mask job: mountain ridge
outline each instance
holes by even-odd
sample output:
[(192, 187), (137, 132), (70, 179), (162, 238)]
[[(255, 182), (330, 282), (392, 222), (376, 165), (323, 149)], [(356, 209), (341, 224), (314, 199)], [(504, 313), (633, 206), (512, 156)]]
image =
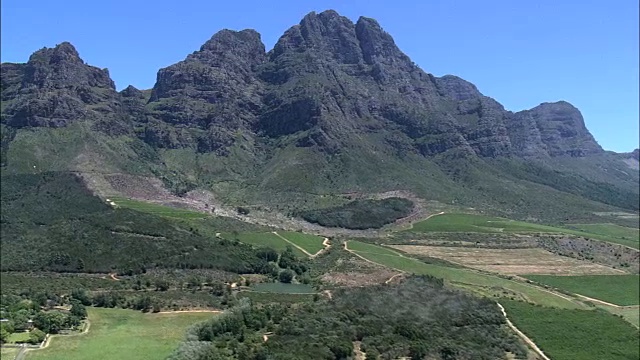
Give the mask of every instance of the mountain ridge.
[[(2, 172), (25, 172), (34, 160), (42, 170), (113, 171), (161, 178), (174, 192), (183, 193), (196, 188), (210, 189), (231, 201), (250, 202), (285, 201), (276, 194), (304, 194), (414, 190), (426, 196), (448, 201), (461, 196), (471, 202), (494, 203), (484, 186), (493, 187), (518, 173), (513, 182), (534, 178), (511, 167), (514, 161), (562, 177), (557, 158), (594, 158), (601, 170), (580, 170), (570, 177), (579, 185), (567, 186), (561, 178), (520, 184), (526, 188), (540, 184), (576, 196), (620, 207), (622, 200), (638, 179), (635, 172), (614, 180), (599, 173), (610, 167), (623, 172), (631, 166), (622, 154), (604, 166), (609, 156), (591, 135), (579, 110), (567, 102), (543, 103), (531, 109), (517, 112), (507, 111), (499, 102), (480, 93), (476, 86), (454, 75), (435, 77), (414, 64), (374, 19), (360, 17), (355, 23), (332, 10), (309, 14), (285, 32), (270, 51), (266, 51), (257, 30), (220, 30), (184, 60), (159, 70), (155, 87), (143, 91), (131, 86), (117, 92), (107, 70), (86, 65), (72, 44), (66, 42), (36, 51), (26, 64), (2, 64)], [(621, 195), (591, 195), (588, 190), (602, 182)], [(63, 138), (78, 138), (80, 143), (60, 154)], [(518, 197), (515, 186), (509, 196)]]

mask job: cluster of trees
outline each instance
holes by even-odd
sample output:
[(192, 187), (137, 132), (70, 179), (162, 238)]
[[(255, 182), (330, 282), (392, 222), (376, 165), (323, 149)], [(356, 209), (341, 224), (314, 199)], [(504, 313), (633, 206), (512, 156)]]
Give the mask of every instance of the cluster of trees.
[(265, 261), (264, 266), (259, 272), (260, 273), (268, 275), (273, 279), (285, 283), (291, 283), (296, 276), (300, 282), (307, 283), (311, 280), (306, 275), (309, 269), (309, 268), (305, 260), (299, 259), (295, 254), (291, 246), (287, 246), (287, 248), (280, 254), (272, 248), (262, 248), (258, 250), (258, 257), (264, 261)]
[[(190, 329), (184, 341), (170, 358), (171, 360), (238, 359), (248, 360), (267, 359), (349, 359), (353, 353), (353, 341), (360, 341), (368, 359), (391, 359), (405, 357), (413, 359), (472, 359), (502, 359), (507, 351), (525, 357), (526, 351), (504, 327), (504, 320), (496, 304), (487, 299), (481, 299), (444, 288), (442, 280), (429, 277), (412, 277), (399, 284), (337, 290), (332, 301), (318, 301), (289, 308), (276, 303), (264, 306), (251, 305), (244, 298), (242, 303), (224, 316), (214, 318)], [(262, 341), (262, 333), (273, 332), (267, 342)]]
[(66, 173), (45, 173), (41, 174), (22, 174), (3, 177), (1, 190), (0, 234), (3, 240), (3, 253), (12, 255), (2, 259), (1, 271), (42, 271), (100, 273), (115, 272), (132, 275), (142, 273), (148, 268), (215, 269), (238, 273), (254, 273), (264, 265), (253, 247), (239, 242), (220, 239), (214, 240), (201, 234), (186, 223), (127, 209), (113, 209), (86, 191), (84, 185), (74, 175)]
[(315, 210), (300, 211), (297, 215), (310, 222), (329, 227), (337, 227), (351, 229), (360, 229), (379, 228), (411, 214), (414, 204), (410, 200), (402, 198), (393, 197), (380, 200), (356, 200), (341, 206)]
[(81, 323), (81, 321), (87, 317), (87, 312), (85, 306), (78, 300), (72, 299), (66, 304), (71, 306), (68, 311), (50, 309), (55, 305), (61, 305), (54, 300), (45, 298), (43, 302), (40, 292), (37, 297), (32, 299), (15, 295), (2, 294), (0, 308), (0, 315), (4, 321), (0, 322), (0, 342), (6, 342), (12, 333), (30, 330), (28, 343), (40, 343), (44, 338), (47, 333), (54, 334), (66, 329), (76, 329)]

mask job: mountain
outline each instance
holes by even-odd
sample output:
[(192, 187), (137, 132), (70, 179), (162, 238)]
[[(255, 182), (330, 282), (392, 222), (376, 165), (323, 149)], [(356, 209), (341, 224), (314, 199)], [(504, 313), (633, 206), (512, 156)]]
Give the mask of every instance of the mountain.
[(141, 177), (161, 179), (172, 192), (182, 196), (198, 189), (210, 191), (222, 204), (264, 206), (286, 214), (297, 209), (327, 206), (324, 196), (355, 192), (368, 194), (396, 190), (407, 190), (424, 199), (476, 207), (516, 217), (552, 221), (593, 216), (595, 212), (639, 211), (637, 154), (626, 156), (604, 151), (589, 132), (579, 110), (567, 102), (544, 103), (532, 109), (515, 113), (506, 110), (499, 102), (480, 93), (474, 85), (455, 76), (436, 77), (420, 69), (396, 45), (392, 37), (373, 19), (362, 17), (354, 23), (332, 10), (306, 15), (299, 24), (288, 29), (268, 53), (256, 30), (222, 30), (182, 61), (159, 70), (154, 88), (142, 91), (131, 86), (118, 93), (107, 71), (83, 63), (73, 45), (66, 43), (36, 51), (25, 65), (6, 63), (1, 65), (2, 109), (2, 176), (49, 171), (73, 171), (89, 178), (98, 194), (102, 183), (111, 191), (134, 185)]

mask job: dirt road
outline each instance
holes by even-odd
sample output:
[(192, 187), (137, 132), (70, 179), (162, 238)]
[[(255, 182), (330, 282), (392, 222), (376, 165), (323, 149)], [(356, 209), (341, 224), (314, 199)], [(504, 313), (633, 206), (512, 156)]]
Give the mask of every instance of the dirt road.
[(506, 311), (500, 303), (497, 303), (502, 313), (505, 318), (507, 324), (526, 344), (544, 360), (552, 360), (546, 356), (538, 346), (512, 323), (507, 316)]

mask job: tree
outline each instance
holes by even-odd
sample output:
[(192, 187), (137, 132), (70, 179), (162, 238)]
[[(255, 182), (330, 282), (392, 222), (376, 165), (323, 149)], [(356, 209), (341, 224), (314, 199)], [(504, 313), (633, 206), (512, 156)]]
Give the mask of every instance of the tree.
[(76, 289), (72, 290), (71, 295), (72, 298), (77, 300), (81, 302), (82, 304), (86, 306), (90, 306), (91, 304), (91, 300), (87, 294), (86, 290), (84, 289), (78, 288), (80, 289)]
[(31, 331), (29, 335), (29, 343), (34, 344), (38, 344), (45, 340), (46, 334), (41, 330), (36, 328)]
[(83, 319), (87, 317), (87, 311), (85, 306), (81, 303), (77, 301), (72, 301), (72, 305), (70, 310), (70, 314), (77, 317), (81, 319)]
[(67, 323), (67, 315), (61, 312), (57, 311), (49, 311), (45, 312), (41, 312), (36, 315), (33, 320), (35, 327), (47, 333), (55, 334), (64, 328)]
[(278, 265), (283, 269), (288, 268), (292, 268), (297, 262), (295, 255), (291, 246), (287, 246), (286, 250), (281, 254)]
[(0, 343), (5, 343), (8, 339), (11, 334), (5, 326), (0, 326)]
[(280, 271), (279, 278), (280, 282), (285, 283), (291, 283), (291, 282), (293, 279), (294, 275), (293, 271), (289, 270), (290, 269), (286, 269), (281, 272)]
[(169, 288), (169, 282), (163, 279), (159, 279), (155, 281), (156, 290), (159, 291), (167, 291)]

